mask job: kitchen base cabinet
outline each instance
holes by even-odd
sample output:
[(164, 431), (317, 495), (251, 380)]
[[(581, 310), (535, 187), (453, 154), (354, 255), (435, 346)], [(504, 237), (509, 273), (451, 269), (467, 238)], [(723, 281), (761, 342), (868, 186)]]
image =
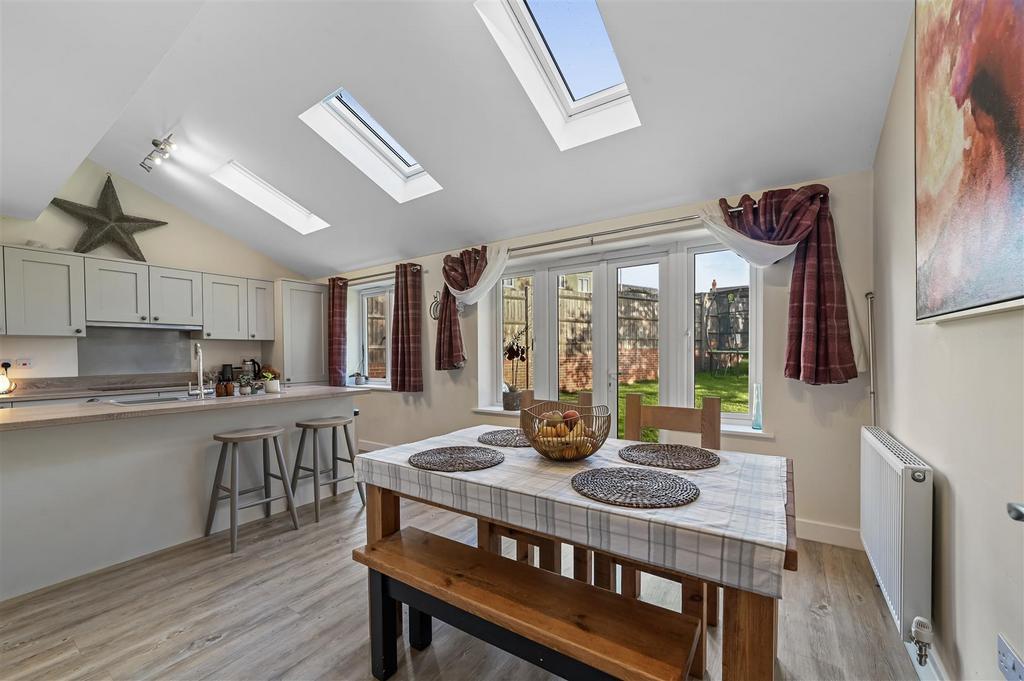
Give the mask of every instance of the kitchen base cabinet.
[[(170, 411), (135, 417), (0, 431), (0, 513), (4, 530), (0, 535), (0, 601), (128, 560), (202, 537), (212, 482), (216, 471), (219, 446), (212, 438), (214, 433), (267, 425), (268, 420), (288, 427), (282, 445), (290, 468), (300, 432), (292, 425), (299, 420), (351, 415), (353, 390), (302, 397), (300, 388), (269, 407), (264, 398), (215, 398), (234, 406), (227, 408), (205, 408), (194, 401), (168, 407), (98, 407), (125, 411), (155, 409)], [(94, 409), (62, 405), (0, 410), (8, 421), (19, 412), (26, 417), (47, 412), (63, 413), (70, 409)], [(295, 496), (298, 505), (310, 503), (314, 497), (311, 479), (300, 480)], [(239, 512), (239, 523), (264, 522), (263, 507), (252, 507)], [(239, 472), (243, 488), (264, 484), (261, 475), (244, 466)], [(212, 531), (219, 532), (228, 525), (227, 513), (219, 513)], [(273, 502), (272, 512), (284, 511), (284, 500)], [(353, 490), (351, 480), (340, 484), (342, 491)]]

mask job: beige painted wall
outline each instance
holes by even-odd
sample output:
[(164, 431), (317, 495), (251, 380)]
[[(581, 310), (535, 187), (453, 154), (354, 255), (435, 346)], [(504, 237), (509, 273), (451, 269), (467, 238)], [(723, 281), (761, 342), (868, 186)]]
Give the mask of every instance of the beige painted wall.
[(915, 242), (913, 34), (907, 40), (875, 161), (875, 263), (879, 412), (881, 424), (936, 469), (933, 592), (938, 654), (951, 678), (1001, 679), (995, 660), (996, 632), (1003, 632), (1018, 651), (1024, 651), (1024, 524), (1011, 522), (1004, 507), (1009, 500), (1024, 500), (1024, 313), (1020, 310), (938, 324), (915, 324)]
[[(765, 276), (764, 401), (765, 430), (774, 434), (774, 441), (726, 435), (723, 447), (735, 450), (782, 455), (794, 458), (797, 487), (797, 511), (801, 536), (859, 547), (858, 524), (858, 475), (859, 429), (868, 419), (867, 382), (865, 377), (843, 386), (808, 386), (782, 378), (791, 258), (768, 269)], [(477, 314), (474, 306), (461, 316), (463, 334), (470, 356), (465, 369), (440, 373), (433, 369), (436, 322), (426, 317), (423, 360), (425, 391), (420, 395), (379, 392), (355, 398), (362, 411), (359, 421), (359, 438), (365, 445), (388, 445), (411, 441), (458, 428), (484, 423), (515, 424), (512, 418), (472, 412), (477, 405)], [(830, 187), (842, 261), (862, 321), (865, 317), (863, 294), (871, 288), (872, 186), (870, 171), (819, 180)], [(552, 238), (691, 214), (698, 208), (695, 204), (552, 232), (512, 241), (508, 245), (534, 243)], [(425, 267), (424, 305), (428, 305), (441, 286), (441, 253), (412, 259)], [(375, 268), (346, 275), (354, 276), (388, 269)]]
[[(123, 210), (129, 214), (166, 221), (167, 225), (140, 233), (135, 237), (150, 264), (215, 273), (272, 280), (281, 277), (300, 278), (262, 254), (154, 196), (125, 178), (113, 175), (113, 180)], [(48, 338), (0, 336), (0, 356), (12, 359), (29, 356), (33, 361), (32, 369), (18, 369), (17, 374), (20, 378), (77, 376), (77, 340), (73, 338)], [(21, 245), (30, 240), (42, 242), (47, 248), (64, 248), (71, 250), (83, 231), (78, 221), (49, 205), (36, 220), (23, 220), (0, 216), (0, 244)], [(95, 205), (106, 176), (106, 170), (86, 159), (59, 192), (58, 197), (89, 205)], [(255, 341), (209, 341), (204, 344), (207, 366), (228, 362), (238, 363), (243, 356), (261, 358), (261, 343)], [(125, 254), (115, 246), (107, 245), (91, 253), (92, 255), (124, 258)]]

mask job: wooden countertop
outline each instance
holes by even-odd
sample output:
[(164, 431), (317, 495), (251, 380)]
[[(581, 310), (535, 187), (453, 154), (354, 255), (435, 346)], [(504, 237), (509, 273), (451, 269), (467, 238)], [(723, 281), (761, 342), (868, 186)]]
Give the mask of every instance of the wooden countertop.
[(99, 421), (106, 421), (223, 409), (265, 406), (287, 402), (305, 401), (355, 395), (370, 392), (364, 388), (321, 386), (292, 386), (283, 393), (186, 400), (164, 403), (124, 406), (107, 401), (87, 404), (19, 407), (0, 410), (0, 432), (15, 430), (56, 426)]

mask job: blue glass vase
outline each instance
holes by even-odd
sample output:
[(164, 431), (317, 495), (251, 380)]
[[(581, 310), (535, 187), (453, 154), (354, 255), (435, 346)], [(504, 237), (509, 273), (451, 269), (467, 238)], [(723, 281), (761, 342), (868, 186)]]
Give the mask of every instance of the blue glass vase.
[(762, 384), (756, 382), (753, 386), (752, 420), (751, 427), (753, 430), (760, 431), (763, 429), (762, 416)]

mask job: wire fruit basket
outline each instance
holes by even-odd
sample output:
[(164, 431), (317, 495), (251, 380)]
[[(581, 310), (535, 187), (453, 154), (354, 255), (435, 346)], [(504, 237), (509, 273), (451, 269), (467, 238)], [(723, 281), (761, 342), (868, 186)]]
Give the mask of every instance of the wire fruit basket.
[(556, 461), (577, 461), (590, 456), (602, 446), (609, 435), (611, 420), (609, 407), (603, 405), (585, 406), (556, 401), (540, 401), (520, 411), (521, 427), (525, 436), (533, 448), (544, 457)]

